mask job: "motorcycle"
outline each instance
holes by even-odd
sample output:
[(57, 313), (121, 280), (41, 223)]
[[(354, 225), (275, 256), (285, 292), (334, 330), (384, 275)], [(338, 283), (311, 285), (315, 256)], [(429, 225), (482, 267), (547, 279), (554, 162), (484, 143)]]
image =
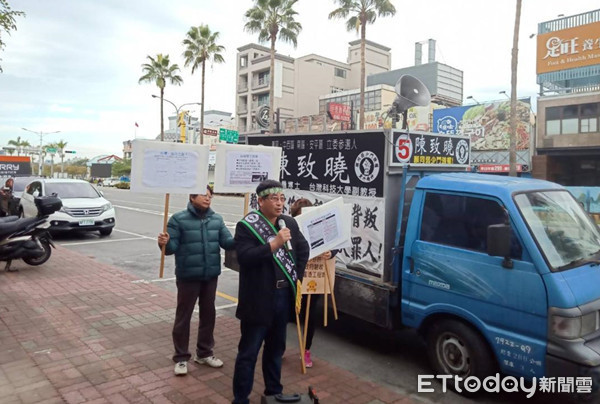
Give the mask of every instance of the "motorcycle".
[(10, 271), (12, 261), (16, 259), (21, 259), (29, 265), (36, 266), (43, 264), (51, 257), (51, 248), (55, 247), (48, 229), (51, 225), (47, 220), (50, 214), (54, 213), (62, 207), (62, 203), (58, 197), (53, 196), (37, 197), (35, 203), (38, 210), (38, 215), (33, 218), (19, 218), (16, 216), (11, 216), (0, 218), (0, 261), (6, 261), (5, 271)]

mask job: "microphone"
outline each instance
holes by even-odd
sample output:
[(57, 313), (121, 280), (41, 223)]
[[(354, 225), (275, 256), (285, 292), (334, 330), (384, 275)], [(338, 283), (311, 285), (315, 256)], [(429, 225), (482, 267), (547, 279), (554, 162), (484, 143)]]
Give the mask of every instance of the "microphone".
[[(278, 220), (278, 224), (281, 230), (282, 229), (287, 228), (285, 221), (281, 218)], [(290, 240), (289, 240), (285, 242), (285, 247), (290, 251), (292, 250), (292, 246)]]

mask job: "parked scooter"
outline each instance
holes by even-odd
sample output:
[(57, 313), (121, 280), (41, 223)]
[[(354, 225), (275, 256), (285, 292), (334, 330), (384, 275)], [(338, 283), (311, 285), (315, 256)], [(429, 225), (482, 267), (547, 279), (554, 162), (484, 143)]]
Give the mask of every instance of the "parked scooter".
[(54, 247), (49, 230), (50, 224), (47, 219), (49, 215), (62, 208), (62, 202), (58, 197), (52, 196), (47, 196), (34, 199), (38, 210), (38, 216), (34, 218), (24, 218), (20, 219), (16, 216), (9, 216), (4, 218), (0, 218), (0, 261), (6, 261), (5, 270), (10, 271), (12, 260), (21, 259), (28, 264), (34, 266), (40, 265), (46, 262), (51, 256), (51, 247)]

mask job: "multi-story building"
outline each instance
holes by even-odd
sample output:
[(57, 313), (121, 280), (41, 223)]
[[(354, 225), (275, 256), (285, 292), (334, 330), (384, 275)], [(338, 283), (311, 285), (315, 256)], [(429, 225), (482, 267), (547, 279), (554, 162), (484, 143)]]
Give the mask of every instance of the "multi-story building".
[(533, 176), (551, 180), (565, 185), (600, 186), (600, 41), (600, 9), (557, 19), (538, 24), (537, 45), (537, 81), (540, 86), (540, 96), (537, 100), (537, 112), (536, 155), (533, 160)]
[[(347, 62), (341, 62), (322, 56), (310, 54), (297, 59), (276, 53), (274, 71), (274, 108), (280, 112), (280, 120), (305, 115), (319, 114), (319, 95), (359, 88), (360, 82), (360, 39), (349, 43)], [(236, 76), (237, 80), (236, 113), (238, 117), (238, 131), (243, 132), (259, 132), (265, 128), (259, 125), (256, 118), (257, 110), (263, 105), (269, 105), (270, 74), (270, 49), (256, 44), (249, 44), (238, 48)], [(391, 66), (391, 54), (389, 48), (371, 41), (366, 41), (366, 75), (389, 71)]]

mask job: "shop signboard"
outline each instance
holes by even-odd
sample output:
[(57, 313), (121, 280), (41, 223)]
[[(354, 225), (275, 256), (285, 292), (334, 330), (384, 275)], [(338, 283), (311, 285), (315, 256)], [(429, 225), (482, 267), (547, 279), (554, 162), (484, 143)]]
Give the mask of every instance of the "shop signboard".
[(600, 64), (600, 21), (588, 24), (537, 35), (537, 74), (540, 74)]

